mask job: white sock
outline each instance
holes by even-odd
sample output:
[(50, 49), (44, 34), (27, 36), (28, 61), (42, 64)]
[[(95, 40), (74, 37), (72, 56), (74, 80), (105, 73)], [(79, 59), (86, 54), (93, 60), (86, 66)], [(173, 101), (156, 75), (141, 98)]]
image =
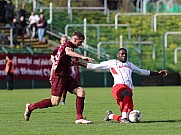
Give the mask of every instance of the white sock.
[(115, 114), (110, 114), (109, 117), (109, 119), (113, 119), (113, 115)]
[(122, 119), (127, 118), (127, 113), (126, 112), (122, 112)]

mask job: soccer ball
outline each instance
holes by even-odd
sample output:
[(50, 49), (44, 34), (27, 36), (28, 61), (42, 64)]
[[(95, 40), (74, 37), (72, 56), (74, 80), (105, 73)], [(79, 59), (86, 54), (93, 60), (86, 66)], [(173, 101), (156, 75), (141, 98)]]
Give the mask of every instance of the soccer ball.
[(137, 110), (134, 110), (130, 112), (129, 115), (129, 121), (133, 123), (137, 123), (141, 121), (142, 117), (142, 116), (141, 112)]

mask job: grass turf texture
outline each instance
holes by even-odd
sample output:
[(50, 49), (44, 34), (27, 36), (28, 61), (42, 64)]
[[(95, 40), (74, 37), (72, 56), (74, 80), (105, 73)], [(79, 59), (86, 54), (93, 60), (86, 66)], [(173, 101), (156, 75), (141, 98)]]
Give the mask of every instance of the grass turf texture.
[(136, 135), (134, 134), (143, 135), (173, 135), (180, 135), (181, 131), (181, 117), (180, 108), (181, 102), (180, 98), (181, 92), (181, 87), (171, 87), (135, 87), (134, 94), (133, 98), (136, 109), (140, 110), (143, 116), (141, 122), (139, 123), (124, 124), (118, 123), (112, 121), (108, 122), (104, 122), (103, 119), (107, 110), (110, 109), (115, 113), (119, 113), (119, 109), (114, 100), (111, 94), (111, 88), (85, 88), (86, 94), (84, 115), (86, 117), (94, 122), (94, 124), (86, 125), (78, 125), (74, 124), (75, 118), (75, 96), (68, 93), (66, 103), (64, 106), (60, 104), (59, 106), (47, 109), (37, 109), (32, 113), (30, 121), (24, 121), (24, 115), (25, 103), (29, 102), (31, 103), (36, 102), (42, 99), (50, 97), (50, 89), (36, 89), (18, 90), (8, 91), (4, 90), (0, 90), (0, 134), (3, 135), (47, 135), (60, 135), (58, 134), (65, 135), (111, 135)]

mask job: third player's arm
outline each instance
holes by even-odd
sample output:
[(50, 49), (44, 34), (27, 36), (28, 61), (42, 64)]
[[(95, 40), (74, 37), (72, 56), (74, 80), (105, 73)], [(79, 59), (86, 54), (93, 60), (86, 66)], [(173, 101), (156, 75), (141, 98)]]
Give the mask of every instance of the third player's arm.
[(167, 74), (167, 70), (162, 70), (158, 72), (152, 71), (147, 70), (138, 68), (138, 67), (131, 63), (131, 65), (133, 72), (134, 72), (140, 75), (150, 76), (155, 75), (166, 76)]
[(82, 62), (78, 61), (77, 63), (78, 65), (83, 67), (86, 68), (87, 68), (87, 63)]

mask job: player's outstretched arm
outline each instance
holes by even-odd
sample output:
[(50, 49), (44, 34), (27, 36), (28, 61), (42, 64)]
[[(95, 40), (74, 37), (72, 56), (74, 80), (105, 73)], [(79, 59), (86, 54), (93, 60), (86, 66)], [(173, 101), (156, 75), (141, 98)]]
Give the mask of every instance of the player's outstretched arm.
[(78, 61), (77, 62), (78, 65), (83, 67), (86, 68), (87, 67), (87, 63), (82, 62)]
[(166, 70), (161, 70), (158, 72), (150, 71), (150, 75), (154, 75), (167, 76), (168, 71)]
[(66, 51), (66, 55), (68, 55), (72, 57), (75, 57), (80, 58), (86, 61), (91, 62), (95, 59), (92, 58), (83, 56), (73, 51), (69, 48), (66, 48), (65, 51)]
[(89, 62), (91, 62), (95, 59), (88, 57), (82, 56), (82, 59)]

